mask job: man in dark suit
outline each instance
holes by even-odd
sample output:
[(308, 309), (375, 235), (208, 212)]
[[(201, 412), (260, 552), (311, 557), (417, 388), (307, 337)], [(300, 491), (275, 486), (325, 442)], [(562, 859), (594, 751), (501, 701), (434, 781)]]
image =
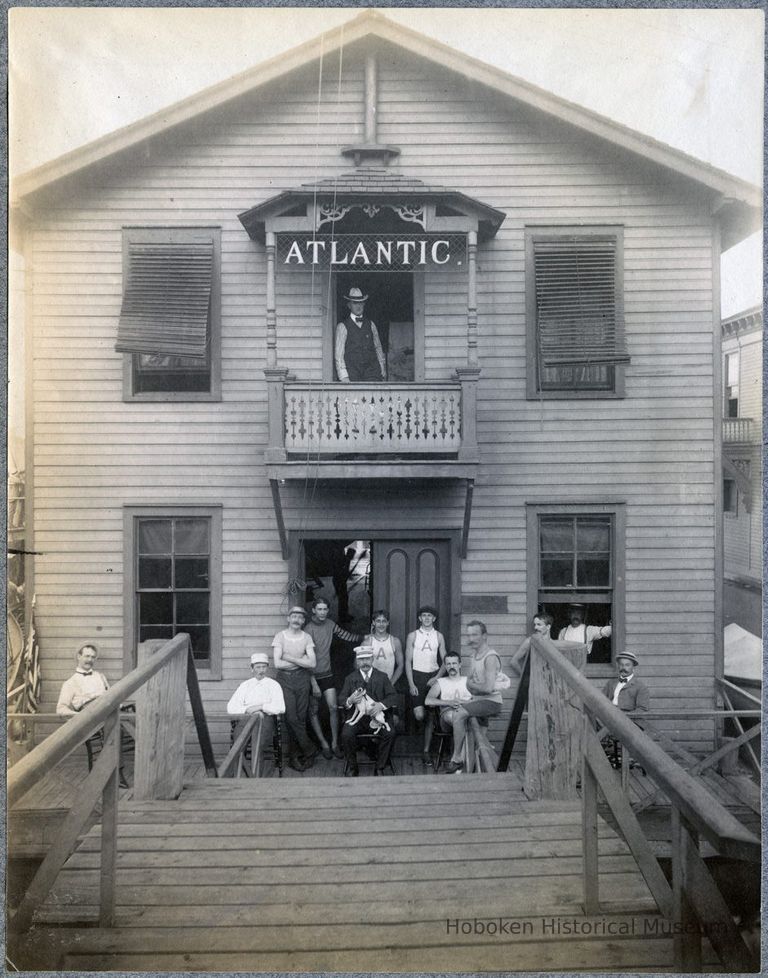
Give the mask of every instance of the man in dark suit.
[(380, 382), (386, 379), (386, 362), (380, 338), (375, 323), (364, 315), (364, 304), (368, 298), (358, 287), (352, 287), (344, 298), (347, 302), (350, 311), (348, 317), (337, 324), (334, 348), (334, 356), (338, 380), (345, 383), (352, 382)]
[(609, 681), (604, 688), (605, 695), (624, 712), (641, 711), (648, 711), (650, 707), (650, 697), (648, 689), (635, 675), (635, 669), (639, 662), (637, 655), (629, 651), (623, 651), (616, 658), (617, 678)]
[(359, 772), (356, 755), (358, 734), (371, 733), (371, 715), (383, 713), (387, 726), (382, 726), (376, 736), (375, 774), (381, 775), (388, 762), (395, 735), (394, 731), (395, 721), (393, 711), (397, 703), (397, 694), (386, 674), (373, 668), (373, 649), (371, 645), (362, 645), (355, 649), (357, 668), (346, 677), (340, 693), (340, 700), (348, 709), (348, 722), (354, 715), (356, 706), (361, 698), (358, 691), (362, 689), (374, 702), (369, 708), (368, 714), (353, 724), (346, 722), (342, 725), (341, 744), (347, 763), (346, 776), (358, 776)]

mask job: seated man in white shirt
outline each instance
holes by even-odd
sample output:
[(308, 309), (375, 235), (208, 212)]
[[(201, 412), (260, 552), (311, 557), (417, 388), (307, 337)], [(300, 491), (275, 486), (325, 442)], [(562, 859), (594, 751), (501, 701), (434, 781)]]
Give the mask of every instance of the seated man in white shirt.
[(227, 712), (231, 715), (248, 715), (259, 712), (271, 716), (284, 714), (285, 706), (282, 688), (277, 682), (266, 675), (269, 662), (268, 653), (256, 652), (251, 655), (250, 662), (253, 676), (239, 685), (227, 705)]
[(460, 674), (461, 666), (461, 658), (459, 654), (454, 652), (448, 652), (445, 657), (444, 664), (447, 675), (438, 677), (428, 691), (425, 701), (426, 707), (437, 707), (440, 711), (440, 723), (443, 730), (447, 732), (453, 732), (453, 723), (458, 709), (461, 703), (472, 701), (472, 695), (467, 686), (467, 677)]
[(569, 618), (569, 625), (559, 631), (558, 640), (574, 642), (586, 645), (588, 657), (591, 653), (593, 642), (599, 639), (610, 637), (612, 633), (612, 627), (610, 622), (604, 626), (586, 625), (584, 621), (585, 605), (580, 603), (571, 603), (568, 610)]
[(94, 664), (99, 652), (93, 644), (85, 644), (77, 651), (77, 666), (74, 674), (62, 684), (56, 710), (57, 714), (61, 716), (72, 716), (79, 712), (91, 701), (101, 695), (109, 689), (109, 684), (104, 674), (95, 670)]
[[(62, 684), (55, 712), (60, 716), (71, 717), (78, 713), (91, 702), (105, 693), (109, 688), (109, 683), (104, 674), (93, 668), (98, 655), (96, 646), (87, 642), (77, 651), (77, 666), (73, 675)], [(94, 751), (100, 751), (103, 744), (103, 734), (100, 729), (86, 741), (89, 771), (92, 767)], [(121, 765), (119, 775), (121, 787), (129, 787)], [(121, 733), (121, 743), (125, 746), (125, 735)]]
[[(227, 713), (233, 716), (241, 716), (261, 713), (265, 717), (261, 743), (269, 743), (275, 736), (275, 727), (272, 717), (279, 716), (285, 713), (285, 703), (282, 689), (279, 683), (267, 676), (269, 657), (267, 653), (255, 652), (249, 657), (253, 676), (239, 685), (227, 704)], [(234, 743), (241, 722), (232, 720), (231, 741)], [(250, 747), (247, 747), (245, 756), (249, 757)]]

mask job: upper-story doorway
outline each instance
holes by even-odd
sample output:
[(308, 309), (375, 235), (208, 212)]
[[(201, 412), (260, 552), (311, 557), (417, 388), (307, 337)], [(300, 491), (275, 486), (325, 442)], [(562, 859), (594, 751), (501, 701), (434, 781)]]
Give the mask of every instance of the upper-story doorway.
[(388, 383), (398, 383), (424, 380), (423, 273), (406, 271), (372, 273), (358, 272), (336, 272), (332, 277), (329, 315), (328, 372), (334, 382), (338, 380), (333, 357), (333, 346), (336, 324), (348, 316), (349, 310), (344, 297), (352, 287), (358, 287), (367, 298), (364, 314), (376, 324), (386, 359)]

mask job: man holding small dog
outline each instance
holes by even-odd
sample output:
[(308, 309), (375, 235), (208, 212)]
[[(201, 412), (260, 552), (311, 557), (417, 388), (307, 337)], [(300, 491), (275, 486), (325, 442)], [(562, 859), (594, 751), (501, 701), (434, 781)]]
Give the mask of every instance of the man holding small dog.
[[(397, 703), (397, 694), (386, 674), (373, 668), (373, 647), (369, 645), (355, 647), (357, 668), (346, 677), (340, 693), (340, 700), (348, 709), (347, 721), (353, 719), (356, 707), (367, 693), (373, 701), (366, 714), (354, 724), (346, 722), (342, 725), (341, 744), (347, 763), (346, 774), (351, 777), (358, 777), (357, 746), (359, 734), (376, 733), (375, 775), (381, 775), (388, 762), (395, 734), (393, 711)], [(370, 716), (383, 712), (390, 729), (372, 727)]]

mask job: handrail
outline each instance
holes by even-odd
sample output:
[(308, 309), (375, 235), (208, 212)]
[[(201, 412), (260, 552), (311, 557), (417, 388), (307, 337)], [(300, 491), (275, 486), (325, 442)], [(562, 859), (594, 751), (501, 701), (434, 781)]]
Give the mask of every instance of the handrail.
[(742, 696), (749, 701), (754, 703), (758, 706), (762, 706), (760, 699), (741, 687), (729, 681), (722, 677), (717, 677), (716, 680), (717, 684), (728, 690), (735, 692)]
[(760, 861), (760, 840), (750, 832), (648, 736), (606, 697), (592, 686), (561, 654), (551, 640), (537, 635), (532, 638), (532, 646), (579, 696), (591, 714), (597, 717), (612, 734), (628, 746), (633, 757), (641, 763), (691, 825), (704, 836), (722, 854), (750, 861)]
[[(255, 725), (259, 724), (259, 740), (262, 731), (263, 721), (263, 714), (255, 713), (247, 716), (228, 754), (217, 770), (217, 778), (225, 778), (243, 754), (248, 743), (253, 737)], [(257, 762), (257, 759), (252, 757), (252, 764)]]
[(83, 710), (14, 765), (8, 773), (7, 801), (9, 808), (31, 788), (35, 781), (46, 774), (72, 750), (95, 733), (119, 706), (176, 656), (187, 652), (189, 637), (184, 633), (178, 633), (164, 648), (142, 665), (133, 670), (105, 692), (86, 706)]

